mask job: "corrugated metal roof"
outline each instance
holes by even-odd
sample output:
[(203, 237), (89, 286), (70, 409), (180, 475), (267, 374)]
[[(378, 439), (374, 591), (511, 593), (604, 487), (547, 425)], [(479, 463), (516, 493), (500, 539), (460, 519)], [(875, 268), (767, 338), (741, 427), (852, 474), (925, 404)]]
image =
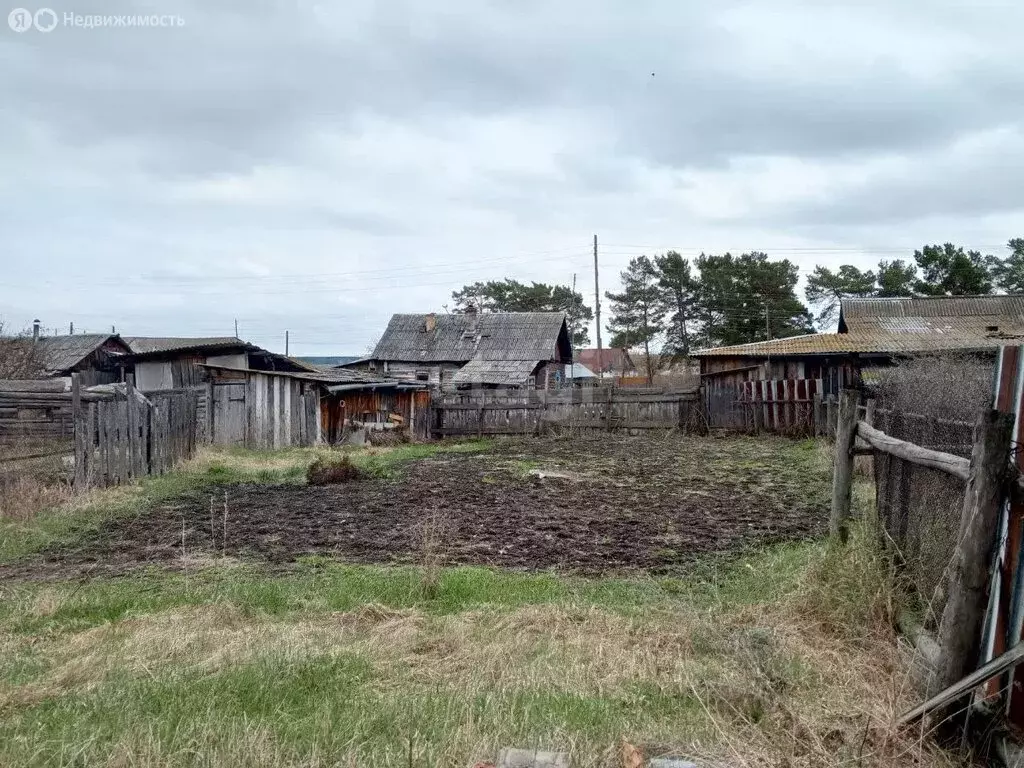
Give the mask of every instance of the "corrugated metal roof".
[(525, 384), (536, 368), (542, 361), (538, 360), (526, 361), (500, 361), (475, 359), (469, 361), (458, 371), (454, 374), (451, 380), (455, 385), (480, 384), (521, 386)]
[(177, 351), (217, 348), (250, 347), (248, 343), (236, 337), (124, 337), (133, 353), (138, 354), (146, 354)]
[(994, 349), (1006, 344), (1024, 344), (1024, 326), (1012, 333), (1000, 333), (987, 336), (983, 333), (967, 332), (951, 328), (933, 329), (929, 332), (873, 333), (854, 332), (839, 334), (813, 334), (739, 345), (700, 350), (693, 353), (693, 357), (730, 356), (749, 356), (753, 357), (819, 355), (850, 353), (907, 354), (960, 350), (965, 351)]
[(1024, 324), (1024, 296), (994, 296), (915, 297), (905, 298), (848, 298), (841, 301), (841, 329), (867, 331), (879, 328), (899, 328), (900, 324), (891, 321), (926, 319), (930, 318), (955, 319), (967, 324), (980, 326), (999, 325), (1000, 319), (1017, 326)]
[(280, 376), (327, 384), (337, 384), (364, 383), (368, 385), (394, 382), (395, 380), (366, 372), (348, 369), (331, 368), (318, 370), (286, 371), (273, 371), (249, 369), (213, 364), (200, 364), (203, 368), (241, 373)]
[(852, 298), (841, 301), (840, 334), (811, 334), (769, 341), (700, 350), (693, 353), (694, 357), (723, 356), (753, 356), (818, 355), (850, 353), (909, 354), (961, 350), (965, 351), (993, 349), (1006, 344), (1024, 344), (1024, 296), (965, 296), (959, 297), (872, 298)]
[(109, 340), (114, 339), (120, 343), (124, 341), (115, 334), (76, 334), (45, 337), (40, 337), (37, 342), (37, 353), (45, 371), (49, 374), (60, 373), (71, 369)]
[(509, 313), (447, 314), (432, 316), (417, 314), (394, 314), (383, 336), (376, 346), (372, 358), (377, 360), (419, 362), (465, 362), (474, 358), (511, 361), (548, 360), (554, 358), (566, 317), (562, 312)]

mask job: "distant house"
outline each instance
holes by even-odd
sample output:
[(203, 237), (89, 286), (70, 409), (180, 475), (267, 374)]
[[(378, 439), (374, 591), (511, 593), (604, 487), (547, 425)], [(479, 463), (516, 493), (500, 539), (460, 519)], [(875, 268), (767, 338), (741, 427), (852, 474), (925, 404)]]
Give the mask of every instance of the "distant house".
[(117, 334), (78, 334), (74, 335), (42, 336), (35, 337), (36, 359), (43, 369), (43, 374), (46, 378), (65, 377), (77, 372), (84, 387), (120, 381), (122, 367), (130, 351), (128, 344)]
[(130, 359), (137, 387), (143, 392), (185, 388), (198, 386), (207, 379), (203, 364), (220, 365), (233, 368), (269, 371), (312, 371), (315, 367), (301, 361), (271, 352), (235, 337), (125, 337), (126, 341), (132, 353)]
[(556, 388), (566, 384), (565, 366), (572, 363), (572, 349), (565, 314), (560, 312), (504, 313), (478, 313), (470, 311), (463, 314), (395, 314), (370, 357), (351, 363), (347, 367), (374, 372), (400, 380), (424, 382), (435, 388), (503, 387)]
[(597, 386), (600, 378), (586, 366), (581, 363), (575, 362), (566, 368), (567, 379), (571, 381), (574, 386), (579, 387), (586, 387)]
[(836, 393), (844, 387), (861, 385), (863, 369), (886, 366), (899, 359), (923, 354), (964, 353), (993, 356), (1000, 345), (1024, 343), (1024, 296), (960, 296), (954, 297), (878, 298), (842, 299), (838, 333), (815, 334), (695, 351), (692, 356), (700, 360), (702, 381), (719, 385), (734, 385), (741, 381), (781, 379), (821, 379), (823, 394)]
[(577, 351), (576, 359), (594, 373), (618, 377), (637, 376), (637, 368), (627, 349), (623, 348), (613, 348), (603, 349), (589, 348)]

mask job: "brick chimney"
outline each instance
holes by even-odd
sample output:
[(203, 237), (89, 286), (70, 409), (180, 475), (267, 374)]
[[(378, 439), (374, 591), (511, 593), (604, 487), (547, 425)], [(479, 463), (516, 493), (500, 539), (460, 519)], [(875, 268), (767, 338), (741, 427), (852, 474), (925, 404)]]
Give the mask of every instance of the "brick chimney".
[(433, 332), (436, 328), (437, 321), (435, 313), (430, 313), (425, 316), (424, 321), (424, 331), (430, 333), (428, 332)]

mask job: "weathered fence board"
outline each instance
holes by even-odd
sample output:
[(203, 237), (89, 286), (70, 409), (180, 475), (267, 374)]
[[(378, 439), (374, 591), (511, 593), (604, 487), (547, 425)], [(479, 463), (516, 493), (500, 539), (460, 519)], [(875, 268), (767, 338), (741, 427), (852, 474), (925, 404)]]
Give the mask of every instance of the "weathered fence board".
[(141, 395), (130, 380), (123, 389), (90, 400), (83, 405), (81, 395), (76, 399), (74, 413), (75, 487), (102, 487), (128, 483), (147, 475), (162, 474), (195, 453), (197, 438), (196, 394), (190, 390)]
[(541, 434), (554, 429), (574, 429), (592, 431), (644, 429), (703, 429), (703, 423), (697, 391), (680, 392), (632, 389), (626, 390), (609, 387), (594, 387), (582, 389), (555, 391), (478, 390), (464, 393), (435, 396), (430, 404), (434, 414), (432, 433), (442, 436)]
[(770, 432), (795, 436), (820, 434), (823, 421), (818, 404), (823, 387), (821, 379), (791, 379), (757, 380), (734, 383), (711, 379), (703, 386), (703, 400), (708, 427), (750, 433)]

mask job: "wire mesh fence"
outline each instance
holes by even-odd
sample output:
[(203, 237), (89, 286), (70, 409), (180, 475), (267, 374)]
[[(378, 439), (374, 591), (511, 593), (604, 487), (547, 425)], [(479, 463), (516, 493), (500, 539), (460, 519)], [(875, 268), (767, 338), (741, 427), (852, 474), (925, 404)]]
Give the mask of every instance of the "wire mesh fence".
[[(895, 554), (900, 574), (928, 607), (926, 619), (932, 621), (941, 614), (945, 599), (945, 576), (954, 558), (961, 523), (965, 488), (963, 481), (947, 473), (914, 464), (894, 456), (876, 452), (874, 459), (876, 506), (886, 536)], [(875, 388), (877, 403), (874, 426), (891, 436), (926, 448), (970, 459), (974, 421), (991, 399), (992, 364), (972, 358), (922, 358), (888, 369)]]

